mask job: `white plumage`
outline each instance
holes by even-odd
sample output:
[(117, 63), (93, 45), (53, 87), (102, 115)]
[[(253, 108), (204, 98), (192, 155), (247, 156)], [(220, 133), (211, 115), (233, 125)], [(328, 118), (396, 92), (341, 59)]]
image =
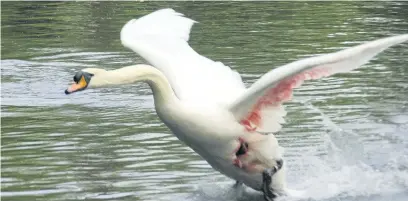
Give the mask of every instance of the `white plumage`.
[[(264, 97), (265, 93), (283, 80), (310, 69), (322, 69), (327, 70), (327, 74), (316, 77), (328, 76), (337, 73), (350, 71), (361, 66), (379, 53), (391, 46), (408, 40), (407, 34), (379, 40), (334, 53), (299, 60), (274, 69), (263, 76), (247, 90), (240, 76), (237, 72), (219, 62), (215, 62), (195, 52), (188, 44), (190, 30), (195, 21), (185, 17), (182, 13), (177, 13), (172, 8), (159, 10), (138, 19), (132, 19), (122, 28), (121, 35), (122, 44), (136, 52), (154, 66), (163, 72), (171, 84), (179, 99), (190, 103), (197, 104), (227, 106), (238, 121), (245, 120), (260, 98)], [(260, 132), (276, 132), (280, 130), (286, 112), (280, 104), (285, 101), (279, 101), (275, 103), (262, 106), (263, 110), (258, 112), (262, 122), (251, 122), (251, 127)], [(302, 84), (303, 80), (299, 80), (298, 85)]]
[(162, 9), (140, 18), (131, 20), (122, 28), (121, 35), (122, 44), (136, 52), (154, 66), (163, 72), (169, 80), (178, 97), (182, 100), (191, 102), (197, 104), (210, 104), (229, 103), (244, 91), (245, 87), (239, 74), (220, 62), (215, 62), (205, 57), (200, 55), (191, 48), (187, 42), (189, 38), (190, 30), (195, 21), (187, 18), (171, 9)]
[[(242, 182), (256, 190), (262, 190), (263, 186), (261, 173), (263, 169), (272, 168), (277, 164), (277, 160), (282, 159), (282, 153), (275, 136), (270, 133), (280, 131), (286, 112), (281, 104), (291, 99), (293, 89), (300, 86), (305, 80), (314, 79), (352, 70), (361, 66), (379, 53), (391, 46), (408, 40), (408, 34), (390, 37), (373, 41), (341, 51), (300, 60), (275, 68), (263, 76), (249, 88), (245, 87), (239, 74), (220, 62), (215, 62), (195, 52), (188, 44), (190, 30), (195, 21), (187, 18), (171, 9), (162, 9), (137, 19), (130, 20), (122, 29), (120, 36), (123, 45), (138, 54), (154, 66), (142, 65), (131, 66), (111, 71), (107, 71), (99, 69), (83, 69), (88, 77), (65, 91), (67, 94), (88, 88), (131, 83), (139, 81), (146, 81), (151, 87), (154, 95), (157, 114), (176, 136), (206, 160), (212, 167), (231, 178)], [(275, 174), (269, 187), (279, 194), (285, 194), (293, 192), (286, 188), (285, 177), (285, 166)], [(248, 143), (248, 151), (243, 155), (237, 155), (237, 149), (242, 145), (242, 141)], [(87, 78), (90, 82), (86, 83)]]
[[(237, 99), (230, 106), (230, 110), (238, 120), (245, 118), (247, 115), (259, 101), (261, 97), (263, 97), (272, 89), (281, 83), (285, 80), (292, 79), (297, 83), (292, 86), (288, 86), (285, 92), (291, 93), (292, 89), (300, 86), (303, 81), (311, 79), (316, 79), (343, 72), (347, 72), (360, 67), (378, 54), (391, 46), (404, 42), (408, 40), (408, 34), (400, 35), (376, 40), (334, 53), (317, 56), (296, 61), (274, 69), (264, 75), (257, 81)], [(282, 113), (265, 104), (263, 109), (264, 109), (263, 113), (266, 117), (270, 113)], [(282, 101), (276, 101), (271, 105), (275, 108), (287, 99)], [(274, 122), (279, 123), (280, 118), (276, 118)], [(268, 129), (272, 132), (276, 132), (278, 129)], [(294, 77), (300, 75), (305, 75), (302, 77), (296, 78)], [(266, 123), (270, 123), (270, 119), (268, 119)], [(265, 110), (269, 108), (269, 112)], [(311, 75), (307, 72), (312, 72)]]

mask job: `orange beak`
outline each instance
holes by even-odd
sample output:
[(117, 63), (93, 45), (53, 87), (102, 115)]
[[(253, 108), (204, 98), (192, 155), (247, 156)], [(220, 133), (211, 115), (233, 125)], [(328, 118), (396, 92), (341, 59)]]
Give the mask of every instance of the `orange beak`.
[(68, 94), (73, 93), (77, 91), (84, 90), (87, 86), (88, 84), (85, 79), (83, 75), (78, 83), (74, 83), (69, 87), (65, 90), (65, 94)]

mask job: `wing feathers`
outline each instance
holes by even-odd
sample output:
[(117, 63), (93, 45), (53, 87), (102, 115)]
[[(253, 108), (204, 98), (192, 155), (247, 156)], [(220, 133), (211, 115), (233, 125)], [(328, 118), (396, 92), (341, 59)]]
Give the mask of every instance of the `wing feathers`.
[(137, 53), (152, 65), (160, 70), (166, 76), (179, 99), (201, 105), (206, 104), (211, 104), (224, 105), (231, 102), (242, 93), (245, 87), (239, 74), (235, 72), (220, 62), (215, 62), (199, 54), (192, 49), (187, 42), (189, 38), (190, 30), (196, 21), (187, 18), (171, 9), (162, 9), (136, 19), (131, 20), (121, 29), (121, 40), (123, 45)]
[(130, 20), (129, 22), (125, 24), (121, 31), (121, 39), (124, 46), (127, 47), (127, 41), (139, 36), (158, 36), (162, 38), (175, 39), (181, 39), (187, 42), (189, 39), (190, 30), (193, 24), (197, 22), (188, 18), (184, 17), (184, 15), (176, 12), (172, 9), (166, 8), (154, 12), (139, 18)]
[[(268, 128), (270, 132), (276, 132), (280, 127), (275, 124), (280, 124), (281, 118), (276, 117), (279, 112), (275, 109), (282, 103), (291, 99), (293, 89), (300, 86), (305, 80), (316, 79), (342, 72), (347, 72), (359, 67), (366, 63), (375, 56), (391, 46), (404, 42), (408, 40), (408, 34), (384, 38), (333, 53), (304, 59), (293, 62), (275, 69), (267, 73), (256, 82), (241, 96), (230, 106), (230, 110), (238, 121), (245, 122), (245, 125), (251, 125), (253, 130), (264, 130)], [(272, 118), (267, 117), (275, 112), (275, 118), (273, 123), (270, 122)]]

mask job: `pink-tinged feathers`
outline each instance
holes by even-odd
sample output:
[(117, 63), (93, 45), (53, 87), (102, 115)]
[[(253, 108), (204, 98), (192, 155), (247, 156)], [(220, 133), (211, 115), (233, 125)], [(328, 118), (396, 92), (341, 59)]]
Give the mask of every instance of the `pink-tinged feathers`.
[[(281, 107), (281, 104), (292, 99), (293, 89), (301, 86), (305, 80), (310, 80), (317, 79), (331, 75), (330, 69), (323, 66), (318, 66), (318, 67), (302, 72), (289, 78), (285, 79), (281, 81), (274, 87), (268, 90), (257, 102), (247, 117), (239, 122), (244, 125), (246, 130), (251, 132), (259, 129), (267, 132), (268, 130), (265, 130), (264, 124), (269, 122), (264, 121), (267, 113), (274, 112), (280, 112), (273, 109)], [(270, 133), (280, 129), (280, 124), (274, 126), (279, 128), (269, 130)], [(271, 109), (273, 110), (266, 110)]]
[[(238, 138), (237, 142), (237, 146), (232, 155), (232, 163), (236, 166), (250, 173), (261, 173), (265, 168), (272, 167), (276, 165), (276, 159), (280, 159), (282, 156), (282, 151), (270, 151), (278, 148), (278, 143), (276, 139), (273, 135), (264, 135), (257, 133), (249, 133)], [(242, 145), (246, 145), (244, 153), (242, 150), (238, 156), (237, 152), (241, 147)]]
[(229, 109), (236, 119), (249, 131), (256, 131), (262, 133), (272, 133), (280, 130), (281, 125), (284, 121), (285, 112), (282, 106), (282, 103), (291, 99), (293, 89), (299, 87), (305, 80), (316, 79), (332, 75), (337, 73), (348, 72), (360, 67), (381, 52), (392, 46), (408, 41), (408, 34), (403, 34), (384, 38), (368, 42), (336, 52), (321, 55), (298, 60), (276, 68), (270, 71), (264, 75), (249, 88), (229, 106)]

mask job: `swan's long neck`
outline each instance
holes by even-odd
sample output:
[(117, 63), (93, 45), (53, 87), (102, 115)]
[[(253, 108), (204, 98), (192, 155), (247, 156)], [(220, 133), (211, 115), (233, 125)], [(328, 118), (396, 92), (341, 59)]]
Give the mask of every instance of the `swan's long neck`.
[(151, 74), (148, 79), (144, 80), (146, 81), (152, 90), (154, 97), (155, 104), (156, 106), (164, 104), (165, 102), (169, 103), (170, 101), (173, 102), (178, 100), (172, 88), (167, 79), (159, 70), (155, 70), (159, 72), (156, 74)]
[(136, 65), (132, 66), (129, 66), (114, 70), (97, 73), (91, 80), (88, 87), (94, 88), (107, 86), (110, 85), (120, 85), (133, 83), (141, 81), (147, 82), (151, 88), (154, 95), (154, 99), (156, 107), (162, 105), (166, 103), (173, 102), (178, 100), (172, 88), (164, 74), (157, 69), (153, 67), (146, 65)]

